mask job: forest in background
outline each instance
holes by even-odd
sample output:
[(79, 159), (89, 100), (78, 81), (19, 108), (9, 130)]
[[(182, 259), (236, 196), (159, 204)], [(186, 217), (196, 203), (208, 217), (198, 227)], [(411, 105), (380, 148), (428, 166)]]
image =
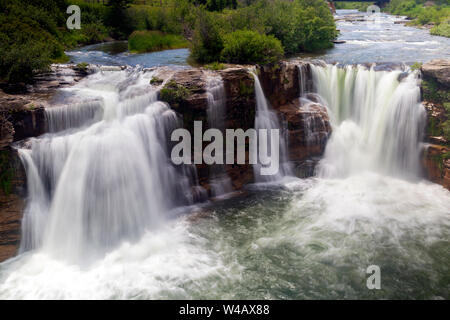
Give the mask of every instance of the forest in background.
[[(30, 82), (35, 73), (47, 70), (51, 63), (69, 61), (64, 51), (80, 46), (116, 39), (121, 40), (129, 39), (131, 52), (141, 52), (190, 46), (193, 60), (202, 63), (218, 63), (222, 62), (243, 63), (268, 63), (276, 61), (284, 56), (306, 51), (312, 52), (331, 47), (337, 33), (332, 15), (324, 0), (246, 0), (242, 1), (226, 0), (164, 0), (152, 5), (130, 0), (108, 0), (105, 4), (78, 0), (25, 0), (21, 1), (7, 0), (0, 0), (0, 50), (4, 53), (0, 58), (0, 79), (4, 82)], [(66, 29), (67, 10), (68, 4), (77, 4), (81, 9), (81, 30)]]

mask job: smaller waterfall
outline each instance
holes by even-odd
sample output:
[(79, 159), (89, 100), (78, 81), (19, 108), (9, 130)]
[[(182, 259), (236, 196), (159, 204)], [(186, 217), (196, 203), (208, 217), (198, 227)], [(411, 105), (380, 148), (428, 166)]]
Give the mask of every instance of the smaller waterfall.
[[(207, 77), (207, 86), (206, 84), (208, 103), (208, 109), (207, 111), (209, 128), (219, 129), (223, 134), (225, 130), (226, 108), (226, 95), (222, 78), (219, 76), (211, 76), (213, 75)], [(209, 183), (211, 188), (211, 196), (219, 196), (233, 191), (231, 180), (225, 170), (225, 165), (216, 164), (210, 166), (210, 179)]]
[(297, 65), (298, 70), (299, 86), (299, 96), (301, 97), (305, 94), (307, 93), (307, 82), (308, 80), (306, 72), (307, 64), (301, 64)]
[(259, 129), (267, 129), (267, 146), (269, 153), (271, 152), (270, 147), (271, 144), (270, 129), (280, 129), (279, 154), (279, 169), (278, 174), (272, 175), (260, 175), (260, 169), (262, 165), (259, 161), (253, 168), (256, 183), (257, 182), (267, 182), (279, 180), (283, 177), (291, 174), (291, 169), (288, 161), (287, 148), (287, 142), (286, 131), (281, 125), (278, 115), (270, 108), (257, 75), (254, 71), (250, 71), (254, 78), (256, 105), (255, 128), (258, 132)]
[(78, 128), (84, 125), (98, 121), (103, 118), (103, 108), (102, 101), (96, 100), (92, 101), (88, 101), (81, 103), (70, 105), (66, 105), (50, 107), (45, 109), (46, 120), (48, 127), (48, 131), (52, 133), (69, 129)]

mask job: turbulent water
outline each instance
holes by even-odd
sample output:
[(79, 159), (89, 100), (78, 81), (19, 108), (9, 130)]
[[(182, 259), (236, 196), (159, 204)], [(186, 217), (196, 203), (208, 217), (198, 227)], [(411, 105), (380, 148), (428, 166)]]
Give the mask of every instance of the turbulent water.
[[(192, 204), (204, 198), (204, 190), (198, 186), (195, 169), (191, 167), (173, 167), (168, 158), (168, 133), (180, 125), (178, 117), (167, 105), (157, 100), (157, 93), (148, 86), (153, 72), (134, 68), (113, 72), (103, 71), (90, 76), (71, 88), (62, 89), (62, 99), (46, 110), (50, 133), (24, 142), (20, 146), (20, 154), (27, 171), (29, 197), (23, 221), (21, 254), (0, 264), (0, 298), (101, 299), (224, 299), (399, 298), (450, 299), (449, 273), (450, 192), (438, 185), (423, 180), (420, 168), (424, 114), (416, 74), (399, 71), (378, 71), (374, 68), (318, 64), (310, 66), (313, 74), (313, 89), (300, 83), (302, 104), (312, 95), (329, 111), (333, 131), (315, 177), (309, 179), (281, 178), (274, 182), (249, 186), (241, 196), (208, 203)], [(221, 78), (209, 80), (209, 125), (221, 128), (224, 110)], [(255, 77), (259, 120), (265, 128), (280, 128), (282, 124), (274, 122), (257, 77)], [(366, 268), (377, 264), (381, 271), (381, 290), (368, 290)]]
[(450, 58), (450, 38), (430, 35), (429, 30), (415, 27), (406, 26), (406, 17), (398, 17), (382, 13), (376, 15), (372, 15), (365, 12), (359, 12), (355, 10), (337, 10), (336, 19), (337, 28), (340, 32), (338, 38), (339, 41), (344, 41), (344, 43), (338, 43), (331, 49), (314, 56), (330, 63), (338, 62), (347, 64), (368, 63), (406, 64), (410, 65), (416, 62), (425, 62), (435, 59)]
[(156, 101), (157, 93), (147, 88), (151, 74), (134, 69), (120, 72), (102, 72), (90, 77), (79, 85), (67, 90), (71, 95), (65, 100), (82, 100), (75, 105), (49, 107), (46, 111), (51, 133), (29, 141), (26, 148), (18, 150), (26, 167), (30, 188), (28, 204), (24, 215), (21, 251), (40, 249), (64, 260), (80, 263), (88, 262), (125, 240), (137, 240), (148, 230), (156, 227), (166, 218), (163, 213), (183, 204), (194, 203), (190, 190), (196, 188), (195, 169), (190, 167), (176, 168), (170, 164), (168, 156), (168, 143), (171, 132), (181, 124), (177, 116), (165, 103)]

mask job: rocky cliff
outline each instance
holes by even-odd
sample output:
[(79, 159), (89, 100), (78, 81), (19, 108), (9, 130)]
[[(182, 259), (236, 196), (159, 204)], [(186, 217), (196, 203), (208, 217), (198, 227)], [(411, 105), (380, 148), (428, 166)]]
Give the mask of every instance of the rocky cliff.
[[(323, 152), (328, 138), (331, 132), (331, 128), (326, 109), (317, 104), (302, 105), (299, 99), (302, 87), (308, 89), (312, 87), (310, 71), (305, 64), (305, 71), (300, 75), (299, 61), (291, 61), (255, 68), (267, 99), (272, 107), (277, 113), (287, 132), (289, 160), (293, 162), (297, 175), (301, 177), (311, 176), (314, 171), (314, 166), (318, 158)], [(167, 76), (167, 71), (156, 75), (162, 82), (155, 84), (164, 88), (161, 92), (160, 98), (170, 104), (172, 108), (182, 115), (185, 128), (192, 131), (193, 121), (201, 121), (207, 124), (207, 100), (206, 79), (210, 76), (220, 76), (223, 80), (226, 96), (226, 105), (225, 128), (230, 129), (243, 129), (254, 128), (256, 106), (254, 86), (254, 80), (247, 66), (231, 66), (223, 70), (215, 71), (201, 69), (181, 70)], [(227, 165), (226, 170), (232, 181), (234, 189), (239, 190), (246, 184), (253, 182), (252, 165)], [(209, 170), (207, 165), (197, 165), (200, 184), (209, 191)]]
[(423, 160), (425, 171), (427, 178), (436, 183), (440, 184), (450, 190), (450, 60), (445, 60), (440, 59), (433, 60), (423, 65), (421, 68), (423, 78), (421, 87), (424, 104), (427, 112), (427, 132), (426, 139), (427, 145)]

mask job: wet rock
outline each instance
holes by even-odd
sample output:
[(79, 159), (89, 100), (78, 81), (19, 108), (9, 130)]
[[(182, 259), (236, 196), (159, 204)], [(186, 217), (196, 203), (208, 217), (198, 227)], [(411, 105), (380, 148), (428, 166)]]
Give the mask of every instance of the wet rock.
[(273, 108), (283, 105), (292, 100), (299, 97), (300, 93), (299, 78), (297, 63), (284, 61), (272, 65), (268, 65), (258, 68), (259, 76), (260, 81), (267, 99), (268, 99)]
[(425, 171), (425, 175), (429, 180), (439, 184), (446, 188), (450, 191), (450, 148), (445, 146), (440, 145), (430, 144), (426, 149), (423, 159), (423, 164)]
[(19, 247), (20, 241), (21, 222), (24, 208), (24, 200), (26, 193), (26, 177), (24, 169), (21, 163), (16, 150), (7, 147), (0, 150), (0, 170), (1, 174), (0, 193), (0, 262), (1, 262), (15, 255)]
[(422, 65), (421, 70), (423, 75), (425, 79), (430, 78), (435, 79), (439, 83), (447, 88), (450, 88), (450, 59), (435, 59), (431, 61)]
[(288, 138), (289, 160), (294, 161), (304, 160), (322, 155), (325, 149), (326, 144), (331, 133), (331, 127), (329, 117), (326, 108), (318, 104), (312, 103), (301, 105), (298, 99), (280, 107), (279, 110), (287, 123), (288, 133)]

